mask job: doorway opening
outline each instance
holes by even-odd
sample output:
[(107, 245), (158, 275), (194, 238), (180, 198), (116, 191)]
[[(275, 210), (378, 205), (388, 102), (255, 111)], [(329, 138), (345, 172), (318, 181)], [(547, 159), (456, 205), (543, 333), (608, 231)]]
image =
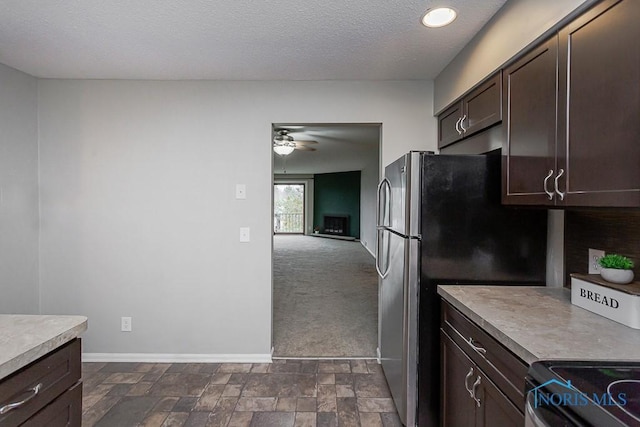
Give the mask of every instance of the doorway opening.
[(304, 184), (281, 184), (275, 183), (273, 192), (274, 218), (274, 234), (303, 234), (305, 229), (305, 217), (304, 210), (306, 193)]
[[(273, 163), (273, 308), (272, 341), (274, 358), (375, 358), (378, 344), (378, 278), (375, 267), (377, 186), (379, 181), (381, 123), (349, 124), (274, 124), (271, 137), (274, 146)], [(288, 151), (281, 150), (282, 146), (290, 147)]]

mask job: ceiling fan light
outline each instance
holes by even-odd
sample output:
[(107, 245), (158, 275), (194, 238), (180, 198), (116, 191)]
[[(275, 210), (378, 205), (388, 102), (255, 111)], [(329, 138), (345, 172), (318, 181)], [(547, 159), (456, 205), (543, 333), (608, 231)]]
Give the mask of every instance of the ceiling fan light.
[(455, 20), (457, 15), (456, 11), (454, 9), (446, 7), (442, 7), (440, 8), (430, 9), (426, 12), (422, 18), (422, 24), (428, 27), (435, 28), (446, 26)]
[(281, 130), (274, 136), (273, 143), (273, 148), (274, 152), (282, 156), (286, 156), (292, 153), (296, 146), (293, 137), (290, 136), (286, 130)]
[(294, 151), (295, 145), (291, 143), (274, 143), (273, 148), (274, 152), (279, 155), (284, 156), (286, 156), (290, 154)]

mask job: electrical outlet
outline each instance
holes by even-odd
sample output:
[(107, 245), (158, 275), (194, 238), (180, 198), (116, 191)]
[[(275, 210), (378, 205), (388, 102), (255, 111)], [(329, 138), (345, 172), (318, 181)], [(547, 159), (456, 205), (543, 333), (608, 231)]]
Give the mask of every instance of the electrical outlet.
[(124, 332), (131, 332), (132, 330), (132, 318), (130, 317), (121, 317), (121, 331)]
[(599, 274), (601, 266), (598, 261), (605, 255), (605, 251), (590, 248), (588, 251), (588, 274)]

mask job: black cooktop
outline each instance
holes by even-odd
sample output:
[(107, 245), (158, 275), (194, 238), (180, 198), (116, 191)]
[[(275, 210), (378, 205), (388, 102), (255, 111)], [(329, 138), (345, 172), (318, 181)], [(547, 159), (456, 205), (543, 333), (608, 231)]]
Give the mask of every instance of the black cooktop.
[(640, 426), (640, 362), (576, 361), (548, 361), (533, 363), (529, 371), (529, 390), (547, 393), (537, 401), (542, 405), (554, 405), (584, 421), (588, 425), (617, 425)]

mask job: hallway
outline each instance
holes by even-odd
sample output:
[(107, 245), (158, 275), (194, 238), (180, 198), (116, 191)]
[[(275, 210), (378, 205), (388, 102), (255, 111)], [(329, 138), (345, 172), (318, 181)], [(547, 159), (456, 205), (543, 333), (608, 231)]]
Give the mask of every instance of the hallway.
[(358, 242), (346, 241), (299, 235), (293, 236), (276, 235), (274, 241), (274, 357), (375, 357), (377, 345), (378, 303), (378, 281), (373, 257)]

